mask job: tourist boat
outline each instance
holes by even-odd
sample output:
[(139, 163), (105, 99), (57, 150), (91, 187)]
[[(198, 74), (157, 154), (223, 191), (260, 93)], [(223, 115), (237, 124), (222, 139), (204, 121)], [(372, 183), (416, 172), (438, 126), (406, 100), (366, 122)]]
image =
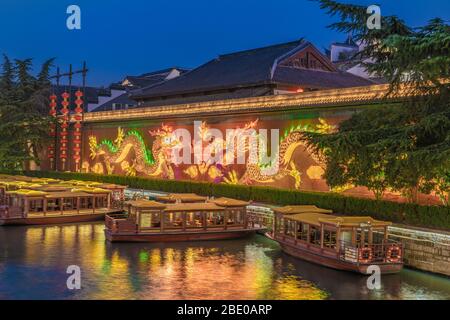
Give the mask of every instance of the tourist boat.
[(120, 215), (106, 215), (105, 224), (105, 231), (106, 239), (112, 242), (158, 242), (181, 241), (216, 240), (233, 239), (243, 237), (264, 229), (249, 222), (246, 210), (248, 202), (227, 198), (218, 198), (204, 202), (182, 203), (163, 203), (147, 200), (137, 200), (125, 202), (125, 212)]
[(401, 244), (388, 240), (388, 227), (392, 223), (378, 220), (365, 216), (334, 216), (322, 209), (316, 208), (298, 210), (294, 207), (273, 208), (275, 213), (273, 239), (278, 242), (284, 252), (295, 257), (331, 268), (365, 274), (368, 274), (368, 267), (373, 265), (378, 266), (383, 274), (399, 272), (403, 268), (402, 251)]
[(0, 181), (0, 225), (35, 225), (69, 223), (103, 220), (106, 213), (120, 212), (125, 186), (87, 182), (83, 184), (64, 181), (51, 180), (51, 184), (44, 180), (40, 181), (13, 176), (9, 177), (1, 176)]

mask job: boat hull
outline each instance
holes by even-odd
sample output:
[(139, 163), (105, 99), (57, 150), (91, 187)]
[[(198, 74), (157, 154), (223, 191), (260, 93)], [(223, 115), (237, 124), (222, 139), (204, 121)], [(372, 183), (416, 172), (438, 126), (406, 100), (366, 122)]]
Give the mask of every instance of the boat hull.
[(44, 217), (20, 218), (6, 218), (0, 219), (0, 225), (4, 226), (23, 225), (39, 225), (62, 224), (71, 223), (99, 221), (104, 220), (105, 213), (99, 213), (97, 214), (91, 214), (69, 215), (54, 216)]
[(242, 238), (253, 234), (258, 230), (234, 230), (226, 231), (222, 230), (218, 231), (196, 232), (188, 232), (158, 233), (112, 233), (109, 229), (105, 229), (105, 235), (107, 240), (111, 242), (173, 242), (194, 241), (217, 240), (224, 240)]
[(283, 252), (300, 259), (320, 265), (330, 268), (339, 270), (348, 271), (354, 272), (366, 275), (373, 273), (371, 272), (367, 273), (367, 268), (372, 265), (375, 265), (379, 267), (382, 274), (390, 274), (397, 273), (401, 271), (403, 267), (403, 263), (387, 263), (359, 264), (351, 263), (317, 253), (286, 243), (281, 242), (278, 240), (283, 251)]

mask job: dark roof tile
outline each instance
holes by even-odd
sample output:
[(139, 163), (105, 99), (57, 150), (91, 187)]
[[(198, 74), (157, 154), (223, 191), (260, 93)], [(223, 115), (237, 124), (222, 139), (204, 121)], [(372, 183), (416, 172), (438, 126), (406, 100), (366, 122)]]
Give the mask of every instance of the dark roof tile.
[(371, 81), (346, 72), (329, 72), (305, 69), (300, 70), (295, 68), (280, 66), (276, 68), (273, 79), (275, 82), (289, 84), (296, 84), (296, 83), (313, 88), (318, 88), (322, 89), (331, 88), (340, 88), (361, 86), (365, 86), (375, 84)]
[(174, 79), (155, 85), (134, 91), (132, 94), (133, 98), (153, 97), (186, 93), (219, 90), (225, 88), (236, 87), (240, 87), (271, 82), (272, 70), (275, 61), (294, 50), (309, 43), (302, 40), (287, 43), (222, 55)]

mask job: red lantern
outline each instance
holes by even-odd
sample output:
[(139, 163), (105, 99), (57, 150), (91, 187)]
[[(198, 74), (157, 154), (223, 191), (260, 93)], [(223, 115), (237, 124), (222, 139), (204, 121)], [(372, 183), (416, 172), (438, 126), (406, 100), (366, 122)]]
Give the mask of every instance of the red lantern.
[(79, 163), (81, 159), (80, 152), (81, 154), (81, 129), (82, 125), (81, 125), (83, 110), (82, 106), (83, 102), (82, 98), (83, 96), (83, 92), (79, 90), (75, 93), (76, 98), (75, 103), (76, 106), (74, 111), (75, 111), (74, 119), (75, 121), (73, 135), (74, 136), (73, 141), (73, 158), (75, 161), (77, 172), (79, 169)]
[(63, 100), (61, 104), (62, 105), (61, 114), (62, 114), (61, 121), (60, 144), (60, 156), (62, 163), (62, 168), (64, 171), (66, 166), (67, 152), (67, 144), (68, 142), (67, 137), (68, 133), (67, 129), (69, 125), (69, 110), (68, 108), (69, 104), (68, 99), (71, 95), (65, 91), (62, 95)]
[[(57, 111), (56, 112), (57, 103), (56, 101), (57, 97), (54, 93), (50, 97), (50, 102), (49, 107), (50, 105), (49, 115), (52, 117), (56, 117)], [(55, 150), (55, 146), (51, 143), (48, 147), (48, 157), (50, 161), (50, 168), (54, 168)], [(49, 133), (50, 137), (54, 140), (56, 136), (56, 128), (55, 124), (51, 123)]]

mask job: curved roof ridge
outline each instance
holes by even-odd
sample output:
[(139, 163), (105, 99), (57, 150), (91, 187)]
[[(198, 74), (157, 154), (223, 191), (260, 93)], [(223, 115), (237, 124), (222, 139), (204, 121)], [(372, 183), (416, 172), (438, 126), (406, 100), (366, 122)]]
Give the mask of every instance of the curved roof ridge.
[(277, 47), (290, 46), (297, 43), (300, 44), (305, 40), (302, 38), (297, 40), (281, 43), (271, 45), (255, 48), (242, 50), (225, 54), (221, 54), (216, 58), (223, 58), (227, 57), (236, 56), (248, 53), (253, 53), (257, 51), (268, 49), (272, 49)]

